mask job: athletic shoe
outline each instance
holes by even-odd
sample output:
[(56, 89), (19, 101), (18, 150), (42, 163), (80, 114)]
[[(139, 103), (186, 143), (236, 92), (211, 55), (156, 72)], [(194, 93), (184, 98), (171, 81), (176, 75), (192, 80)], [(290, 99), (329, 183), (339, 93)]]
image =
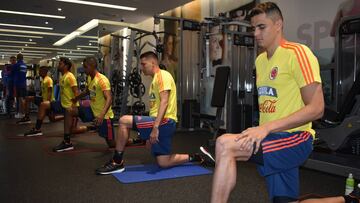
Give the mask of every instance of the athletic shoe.
[(355, 188), (349, 195), (349, 196), (353, 198), (358, 199), (359, 203), (360, 201), (360, 182)]
[(141, 146), (146, 145), (146, 140), (142, 140), (141, 138), (130, 138), (127, 143), (126, 146)]
[(28, 117), (25, 117), (21, 118), (21, 120), (20, 120), (15, 123), (20, 125), (23, 124), (30, 124), (31, 123), (31, 119)]
[(26, 137), (39, 136), (43, 135), (42, 131), (40, 130), (38, 130), (34, 128), (28, 132), (24, 133), (25, 138)]
[(20, 118), (24, 117), (24, 114), (18, 113), (16, 115), (15, 113), (15, 118), (21, 119)]
[(214, 167), (215, 165), (215, 160), (211, 154), (203, 147), (201, 145), (200, 150), (203, 153), (201, 154), (204, 160), (205, 161), (201, 164), (204, 164), (206, 166), (210, 166)]
[(116, 163), (112, 160), (110, 160), (110, 161), (100, 168), (96, 169), (96, 174), (99, 175), (106, 175), (116, 173), (120, 173), (124, 171), (125, 171), (125, 169), (123, 161), (119, 164)]
[(87, 131), (90, 132), (97, 132), (98, 131), (98, 127), (94, 125), (88, 125), (90, 126), (85, 126), (87, 127)]
[(55, 152), (58, 152), (69, 151), (74, 149), (74, 147), (72, 143), (67, 143), (64, 141), (62, 141), (59, 145), (53, 148), (54, 153)]

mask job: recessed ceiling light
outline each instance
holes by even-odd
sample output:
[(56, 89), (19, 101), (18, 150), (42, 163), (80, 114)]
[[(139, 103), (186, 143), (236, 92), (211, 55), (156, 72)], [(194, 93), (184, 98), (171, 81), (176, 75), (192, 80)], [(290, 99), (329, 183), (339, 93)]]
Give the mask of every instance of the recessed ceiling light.
[(29, 45), (25, 44), (26, 47)]
[(63, 52), (57, 52), (57, 54), (61, 54), (65, 55), (66, 54), (70, 54), (76, 56), (90, 56), (94, 54), (92, 53), (78, 53), (72, 52), (70, 51), (69, 53)]
[[(11, 45), (4, 45), (0, 44), (0, 47), (11, 48), (20, 48), (33, 49), (48, 50), (65, 51), (79, 51), (81, 50), (71, 49), (58, 48), (52, 47), (40, 47), (36, 46), (38, 47), (31, 46), (27, 47)], [(81, 52), (89, 52), (96, 53), (99, 51), (93, 50), (88, 50), (82, 49)]]
[(77, 47), (77, 50), (81, 50), (81, 48), (79, 47)]
[(89, 43), (89, 46), (93, 45), (91, 44), (93, 43)]
[[(0, 29), (0, 32), (7, 32), (18, 33), (35, 34), (41, 35), (58, 36), (66, 36), (66, 34), (59, 33), (47, 32), (40, 32), (36, 31), (22, 30), (6, 29)], [(93, 36), (81, 35), (83, 36), (77, 36), (80, 38), (95, 39), (99, 38), (97, 36)]]
[(31, 42), (34, 40), (30, 39), (28, 40)]
[(50, 23), (48, 22), (47, 20), (45, 23), (46, 25)]
[(0, 53), (3, 54), (10, 54), (15, 55), (19, 53), (22, 53), (23, 55), (30, 56), (46, 56), (47, 54), (34, 53), (20, 52), (3, 52), (1, 51)]
[(4, 10), (0, 10), (0, 13), (16, 14), (21, 15), (25, 15), (34, 16), (43, 17), (52, 18), (65, 19), (65, 16), (51, 15), (38, 13), (22, 12), (16, 11)]
[(34, 53), (52, 53), (51, 51), (47, 51), (33, 50), (26, 50), (24, 51), (24, 48), (20, 48), (22, 49), (1, 49), (0, 51), (14, 52), (21, 51), (25, 52)]
[(62, 11), (62, 9), (61, 8), (57, 8), (58, 11)]
[(76, 47), (87, 48), (91, 48), (98, 49), (98, 47), (96, 46), (85, 46), (79, 45)]
[(36, 44), (36, 42), (21, 41), (17, 41), (7, 40), (0, 40), (0, 42), (11, 43), (19, 43), (32, 44)]
[(99, 19), (93, 19), (91, 20), (82, 26), (78, 28), (78, 29), (67, 35), (53, 44), (55, 46), (61, 46), (66, 43), (70, 41), (76, 37), (98, 26)]
[(0, 33), (0, 36), (16, 37), (29, 38), (44, 38), (42, 36), (38, 36), (24, 35), (10, 34), (4, 34)]
[(36, 26), (30, 25), (24, 25), (14, 24), (0, 23), (0, 26), (15, 27), (29, 28), (34, 29), (42, 29), (49, 30), (53, 30), (53, 28), (49, 27)]
[(117, 9), (124, 10), (133, 11), (137, 10), (137, 8), (124, 6), (110, 4), (94, 2), (81, 0), (58, 0), (56, 1), (64, 2), (80, 4), (87, 5), (95, 6), (99, 7), (103, 7)]

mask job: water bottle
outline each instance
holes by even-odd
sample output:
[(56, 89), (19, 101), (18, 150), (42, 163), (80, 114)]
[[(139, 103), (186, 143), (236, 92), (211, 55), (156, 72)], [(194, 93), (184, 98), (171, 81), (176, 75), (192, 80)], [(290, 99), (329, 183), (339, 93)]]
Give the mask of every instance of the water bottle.
[(349, 175), (347, 179), (346, 180), (345, 195), (349, 195), (354, 189), (354, 181), (353, 174), (351, 173), (349, 173)]

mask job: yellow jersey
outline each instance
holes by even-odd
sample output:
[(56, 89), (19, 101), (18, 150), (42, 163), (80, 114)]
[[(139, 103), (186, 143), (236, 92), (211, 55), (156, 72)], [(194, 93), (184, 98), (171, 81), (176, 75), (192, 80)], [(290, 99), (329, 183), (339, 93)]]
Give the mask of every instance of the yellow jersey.
[[(60, 96), (61, 104), (63, 108), (68, 108), (73, 106), (73, 102), (70, 100), (76, 97), (75, 96), (73, 92), (72, 87), (77, 87), (77, 82), (75, 76), (69, 71), (67, 72), (59, 78), (60, 94)], [(79, 102), (76, 102), (75, 106), (79, 106)]]
[[(102, 74), (98, 72), (92, 80), (91, 77), (88, 77), (88, 89), (90, 93), (90, 97), (91, 103), (90, 101), (90, 106), (93, 112), (94, 116), (98, 116), (102, 111), (103, 110), (106, 103), (106, 100), (103, 91), (107, 90), (111, 91), (110, 84), (110, 83), (107, 77)], [(104, 117), (104, 119), (107, 119), (115, 117), (114, 116), (111, 106), (110, 107)]]
[(158, 112), (160, 105), (160, 92), (168, 90), (169, 92), (170, 90), (169, 95), (168, 106), (165, 113), (164, 118), (168, 118), (172, 119), (177, 122), (177, 100), (176, 85), (173, 78), (170, 73), (164, 70), (158, 70), (160, 71), (156, 72), (151, 83), (149, 90), (150, 111), (149, 115), (152, 117), (157, 117)]
[[(258, 98), (260, 117), (260, 125), (286, 117), (304, 107), (305, 105), (302, 99), (300, 89), (314, 82), (321, 83), (319, 63), (317, 59), (312, 52), (307, 46), (282, 40), (281, 44), (277, 48), (272, 57), (268, 59), (266, 51), (258, 56), (255, 63), (257, 78), (256, 83), (258, 91)], [(315, 132), (312, 128), (312, 123), (310, 122), (292, 129), (285, 130), (288, 132), (303, 131), (308, 131), (315, 137)]]
[[(54, 98), (54, 94), (53, 81), (51, 77), (47, 76), (45, 76), (41, 83), (41, 93), (43, 100), (44, 101), (48, 101), (48, 97), (50, 93), (51, 95), (51, 100), (49, 101), (53, 101), (55, 100)], [(49, 92), (49, 88), (51, 87), (52, 88), (52, 92)]]

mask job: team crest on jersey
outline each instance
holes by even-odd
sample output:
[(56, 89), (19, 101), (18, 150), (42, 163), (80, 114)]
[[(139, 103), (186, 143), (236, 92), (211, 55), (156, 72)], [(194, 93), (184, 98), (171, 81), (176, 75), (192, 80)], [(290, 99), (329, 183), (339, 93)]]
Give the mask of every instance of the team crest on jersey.
[(273, 67), (270, 73), (270, 80), (272, 80), (276, 79), (276, 78), (278, 74), (278, 67), (274, 67), (274, 69)]

